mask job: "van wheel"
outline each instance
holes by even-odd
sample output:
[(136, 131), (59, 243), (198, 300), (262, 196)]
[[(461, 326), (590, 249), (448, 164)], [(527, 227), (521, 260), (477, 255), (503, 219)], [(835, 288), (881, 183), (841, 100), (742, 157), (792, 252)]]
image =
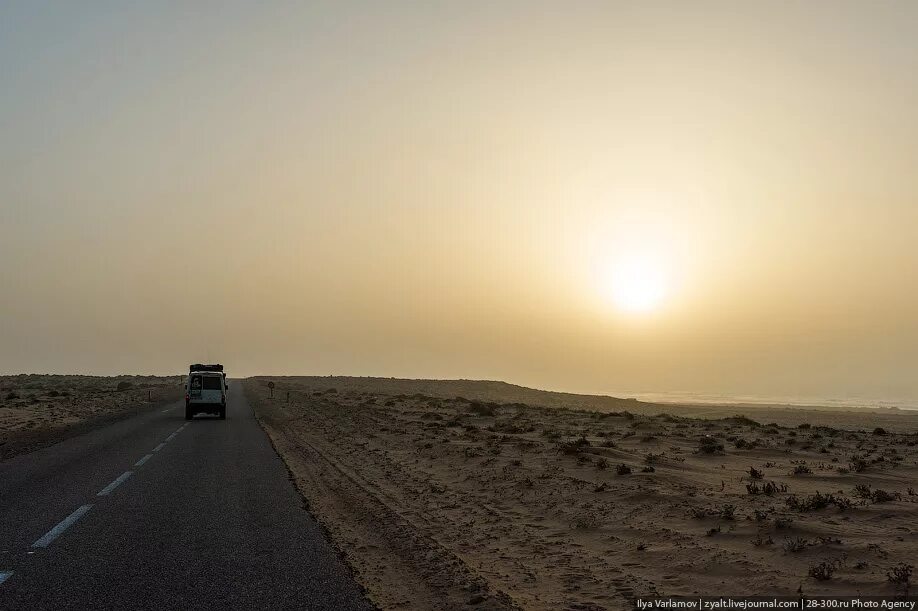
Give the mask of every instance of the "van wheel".
[(224, 407), (220, 410), (219, 414), (219, 418), (225, 420), (226, 418), (226, 408)]
[(186, 406), (185, 413), (185, 418), (186, 420), (190, 420), (194, 417), (194, 412), (190, 407)]

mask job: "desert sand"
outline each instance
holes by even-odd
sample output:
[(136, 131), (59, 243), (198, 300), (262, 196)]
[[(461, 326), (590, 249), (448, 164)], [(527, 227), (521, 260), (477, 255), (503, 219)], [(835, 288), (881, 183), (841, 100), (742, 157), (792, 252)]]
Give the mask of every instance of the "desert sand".
[(31, 374), (27, 375), (0, 376), (0, 460), (46, 446), (93, 426), (133, 414), (142, 409), (181, 399), (183, 377), (128, 376), (106, 377)]
[[(423, 381), (358, 378), (264, 378), (246, 380), (246, 393), (312, 511), (328, 531), (372, 599), (382, 609), (425, 608), (626, 609), (636, 597), (652, 595), (894, 595), (904, 593), (918, 549), (915, 416), (907, 412), (743, 407), (653, 405), (630, 400), (536, 391), (497, 382)], [(268, 381), (275, 382), (274, 399), (269, 398)]]

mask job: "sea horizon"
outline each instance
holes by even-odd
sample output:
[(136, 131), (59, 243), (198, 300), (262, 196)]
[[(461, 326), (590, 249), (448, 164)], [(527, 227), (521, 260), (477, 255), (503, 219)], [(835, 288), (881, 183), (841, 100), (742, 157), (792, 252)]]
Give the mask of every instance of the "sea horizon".
[(918, 410), (918, 399), (895, 398), (851, 397), (845, 398), (833, 397), (779, 395), (772, 396), (745, 394), (738, 395), (679, 391), (655, 392), (651, 391), (604, 391), (600, 394), (621, 398), (633, 398), (644, 402), (669, 404), (728, 405), (743, 406), (747, 405), (840, 408), (852, 408)]

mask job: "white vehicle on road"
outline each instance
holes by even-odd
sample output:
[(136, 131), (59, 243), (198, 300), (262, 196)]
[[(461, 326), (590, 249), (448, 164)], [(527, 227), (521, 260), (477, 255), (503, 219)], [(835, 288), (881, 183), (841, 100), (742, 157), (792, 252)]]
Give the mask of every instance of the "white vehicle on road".
[(216, 414), (222, 419), (226, 419), (226, 394), (228, 387), (222, 365), (218, 364), (211, 365), (196, 364), (189, 366), (189, 376), (185, 387), (186, 391), (185, 402), (185, 420), (191, 420), (197, 413), (205, 413)]

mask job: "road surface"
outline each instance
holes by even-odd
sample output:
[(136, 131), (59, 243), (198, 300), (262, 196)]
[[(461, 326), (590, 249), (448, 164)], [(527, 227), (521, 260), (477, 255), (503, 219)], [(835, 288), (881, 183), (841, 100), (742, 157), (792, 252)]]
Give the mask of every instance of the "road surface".
[(238, 382), (231, 382), (226, 421), (201, 415), (186, 423), (182, 404), (175, 404), (98, 429), (47, 448), (0, 462), (0, 609), (348, 609), (372, 609), (297, 494), (284, 466), (255, 419)]

